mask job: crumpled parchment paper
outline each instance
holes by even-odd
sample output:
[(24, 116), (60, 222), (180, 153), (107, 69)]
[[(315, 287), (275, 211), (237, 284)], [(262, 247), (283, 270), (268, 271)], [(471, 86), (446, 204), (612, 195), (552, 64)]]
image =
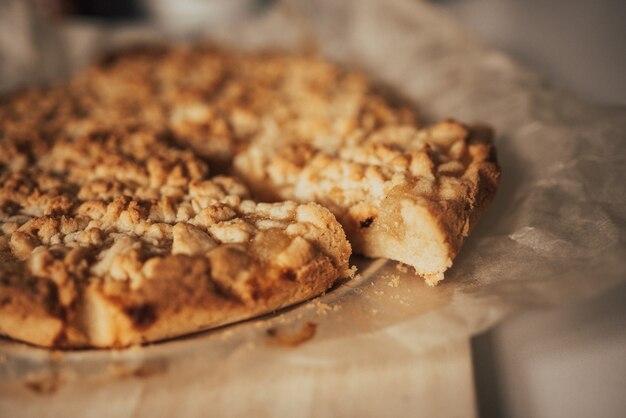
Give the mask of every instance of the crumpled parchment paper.
[[(167, 376), (161, 385), (173, 385), (202, 376), (206, 391), (230, 399), (246, 388), (268, 394), (257, 399), (257, 406), (267, 404), (277, 393), (320, 400), (319, 389), (342, 374), (381, 368), (403, 368), (411, 359), (487, 329), (516, 309), (561, 303), (591, 296), (625, 281), (626, 171), (626, 109), (595, 107), (549, 85), (502, 54), (479, 43), (444, 12), (416, 0), (284, 1), (267, 13), (247, 21), (207, 28), (207, 34), (220, 42), (244, 48), (299, 48), (314, 45), (321, 53), (345, 65), (358, 67), (412, 99), (427, 122), (450, 116), (468, 122), (487, 122), (496, 129), (498, 157), (504, 174), (496, 200), (486, 212), (440, 286), (431, 289), (409, 271), (400, 271), (395, 262), (354, 258), (360, 275), (317, 299), (278, 314), (163, 343), (120, 351), (90, 351), (55, 353), (0, 339), (0, 385), (44, 375), (49, 383), (98, 379), (122, 386), (124, 377), (141, 375), (148, 381)], [(154, 28), (111, 28), (100, 25), (56, 23), (55, 47), (65, 51), (62, 64), (54, 57), (59, 73), (73, 71), (103, 50), (124, 42), (167, 36)], [(136, 408), (150, 393), (145, 385), (139, 394), (126, 390)], [(10, 67), (5, 59), (0, 72)]]

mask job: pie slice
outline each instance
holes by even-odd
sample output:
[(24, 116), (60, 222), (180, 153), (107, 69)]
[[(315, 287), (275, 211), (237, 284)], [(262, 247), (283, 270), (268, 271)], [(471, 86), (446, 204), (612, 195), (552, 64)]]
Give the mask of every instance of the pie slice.
[(332, 211), (343, 226), (355, 252), (371, 257), (384, 257), (411, 265), (431, 286), (440, 281), (481, 213), (494, 197), (500, 173), (496, 162), (489, 129), (478, 127), (470, 128), (453, 121), (446, 121), (425, 129), (418, 129), (412, 125), (391, 125), (367, 132), (359, 129), (344, 137), (319, 137), (313, 141), (286, 140), (278, 135), (261, 137), (235, 158), (235, 170), (248, 184), (254, 193), (269, 201), (289, 199), (302, 202), (318, 202)]
[[(49, 143), (32, 138), (32, 147), (22, 150), (5, 137), (0, 179), (0, 334), (41, 346), (54, 347), (120, 347), (164, 339), (249, 318), (309, 299), (327, 290), (337, 279), (347, 276), (350, 247), (338, 222), (329, 211), (314, 203), (256, 203), (250, 200), (246, 188), (234, 178), (223, 176), (207, 178), (207, 165), (188, 151), (173, 147), (159, 136), (143, 131), (103, 133)], [(23, 167), (14, 162), (23, 160), (27, 152), (30, 163)]]

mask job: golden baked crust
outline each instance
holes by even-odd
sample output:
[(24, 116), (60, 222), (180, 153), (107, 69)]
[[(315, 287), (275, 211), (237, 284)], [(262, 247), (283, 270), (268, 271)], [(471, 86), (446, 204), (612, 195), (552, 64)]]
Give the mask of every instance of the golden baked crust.
[[(337, 278), (347, 275), (350, 247), (340, 226), (330, 212), (315, 203), (257, 203), (249, 200), (246, 188), (234, 178), (223, 176), (207, 178), (207, 165), (192, 153), (172, 146), (164, 137), (145, 130), (94, 133), (71, 139), (60, 138), (46, 144), (41, 153), (16, 168), (4, 163), (0, 178), (0, 333), (41, 346), (70, 347), (77, 346), (118, 347), (162, 339), (244, 319), (311, 298), (329, 288)], [(5, 135), (4, 144), (18, 143)]]
[(330, 209), (343, 226), (355, 252), (369, 256), (389, 258), (409, 264), (432, 285), (441, 280), (482, 211), (494, 197), (500, 174), (491, 140), (491, 130), (481, 127), (470, 128), (453, 121), (446, 121), (421, 130), (410, 124), (392, 124), (368, 131), (356, 130), (349, 136), (330, 138), (318, 138), (314, 141), (285, 140), (279, 136), (258, 139), (235, 158), (236, 171), (254, 191), (269, 200), (315, 201)]

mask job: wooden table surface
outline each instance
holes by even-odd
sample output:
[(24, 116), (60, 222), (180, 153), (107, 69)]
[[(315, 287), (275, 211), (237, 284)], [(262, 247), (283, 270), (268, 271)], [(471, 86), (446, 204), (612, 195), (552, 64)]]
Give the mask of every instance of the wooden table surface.
[[(295, 417), (370, 417), (395, 416), (476, 417), (476, 407), (470, 347), (469, 340), (461, 340), (427, 352), (404, 363), (399, 361), (395, 366), (373, 364), (369, 367), (347, 370), (310, 369), (305, 373), (278, 378), (279, 370), (262, 370), (254, 376), (224, 375), (217, 376), (205, 372), (192, 376), (176, 376), (169, 372), (156, 375), (133, 375), (112, 381), (100, 382), (86, 382), (79, 379), (62, 379), (56, 382), (40, 384), (25, 382), (0, 387), (0, 416), (16, 418), (27, 417), (113, 417), (120, 418), (143, 417), (202, 417), (206, 416), (243, 417)], [(219, 390), (207, 390), (215, 385), (215, 379), (220, 379)]]

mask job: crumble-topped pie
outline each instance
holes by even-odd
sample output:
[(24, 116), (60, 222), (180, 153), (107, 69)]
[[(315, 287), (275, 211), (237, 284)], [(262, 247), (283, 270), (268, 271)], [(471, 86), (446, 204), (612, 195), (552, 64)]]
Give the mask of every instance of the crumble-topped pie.
[(410, 106), (374, 85), (363, 74), (345, 70), (316, 57), (275, 53), (242, 53), (202, 46), (138, 48), (112, 55), (62, 84), (14, 93), (0, 101), (0, 334), (43, 346), (68, 347), (119, 347), (177, 336), (269, 312), (325, 292), (337, 279), (349, 275), (350, 240), (356, 252), (370, 256), (391, 258), (411, 265), (432, 284), (440, 280), (478, 217), (494, 195), (499, 175), (489, 131), (448, 121), (423, 129), (418, 126)]

